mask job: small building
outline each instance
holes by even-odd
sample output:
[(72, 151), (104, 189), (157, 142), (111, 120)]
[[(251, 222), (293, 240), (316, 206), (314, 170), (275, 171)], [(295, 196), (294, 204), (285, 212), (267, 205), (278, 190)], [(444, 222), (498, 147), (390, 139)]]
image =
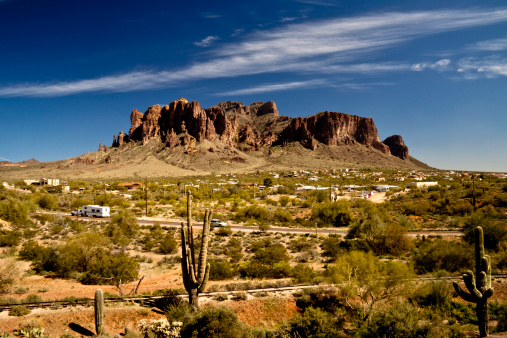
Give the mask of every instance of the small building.
[(405, 185), (408, 187), (423, 188), (429, 187), (432, 186), (438, 186), (438, 182), (410, 182)]
[(143, 186), (144, 185), (140, 182), (126, 182), (124, 183), (120, 183), (119, 182), (118, 187), (124, 187), (128, 189), (129, 190), (136, 189)]
[(44, 178), (40, 180), (40, 184), (43, 185), (49, 185), (56, 186), (60, 185), (60, 183), (59, 179), (50, 179)]

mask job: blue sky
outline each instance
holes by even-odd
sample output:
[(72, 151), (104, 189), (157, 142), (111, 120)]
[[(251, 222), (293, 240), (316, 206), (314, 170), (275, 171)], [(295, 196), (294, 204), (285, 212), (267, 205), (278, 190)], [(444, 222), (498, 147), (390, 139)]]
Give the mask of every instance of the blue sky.
[(97, 150), (99, 141), (110, 146), (113, 134), (130, 128), (129, 113), (135, 108), (143, 112), (151, 105), (169, 103), (182, 97), (199, 101), (204, 108), (232, 99), (247, 104), (257, 101), (275, 101), (281, 114), (294, 117), (312, 115), (324, 109), (373, 118), (382, 140), (393, 134), (402, 135), (413, 156), (432, 166), (443, 169), (490, 171), (507, 171), (507, 113), (507, 6), (504, 1), (448, 1), (444, 2), (396, 1), (277, 0), (265, 1), (167, 1), (161, 0), (127, 1), (0, 0), (0, 159), (16, 162), (34, 157), (41, 161), (59, 160)]

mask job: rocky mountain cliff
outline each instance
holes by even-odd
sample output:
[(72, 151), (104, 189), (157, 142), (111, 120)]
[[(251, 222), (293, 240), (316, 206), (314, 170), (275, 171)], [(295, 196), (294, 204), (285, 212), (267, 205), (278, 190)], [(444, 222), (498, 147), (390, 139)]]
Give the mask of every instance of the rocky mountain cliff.
[(375, 149), (387, 155), (391, 155), (409, 162), (409, 152), (400, 135), (393, 135), (382, 142), (372, 119), (336, 112), (326, 111), (307, 117), (292, 118), (279, 115), (275, 102), (255, 102), (246, 107), (243, 103), (227, 101), (204, 110), (197, 101), (189, 102), (183, 98), (162, 107), (158, 105), (149, 107), (144, 114), (135, 109), (130, 113), (131, 127), (127, 135), (122, 132), (114, 136), (112, 147), (122, 147), (125, 143), (142, 142), (143, 145), (155, 138), (160, 139), (167, 148), (183, 147), (187, 152), (191, 152), (197, 144), (204, 141), (219, 142), (231, 149), (237, 149), (244, 152), (266, 150), (270, 153), (273, 146), (286, 146), (293, 142), (299, 142), (306, 148), (315, 150), (322, 145), (346, 145), (361, 144)]

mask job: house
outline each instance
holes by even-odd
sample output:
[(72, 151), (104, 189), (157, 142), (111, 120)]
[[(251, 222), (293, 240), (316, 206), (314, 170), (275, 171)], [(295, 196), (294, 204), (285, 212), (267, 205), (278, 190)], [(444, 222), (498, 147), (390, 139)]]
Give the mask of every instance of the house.
[(136, 189), (143, 186), (144, 185), (140, 182), (126, 182), (124, 183), (120, 183), (119, 182), (118, 187), (124, 187), (128, 189), (129, 190)]
[(423, 188), (433, 186), (438, 186), (438, 182), (410, 182), (405, 185), (408, 187)]

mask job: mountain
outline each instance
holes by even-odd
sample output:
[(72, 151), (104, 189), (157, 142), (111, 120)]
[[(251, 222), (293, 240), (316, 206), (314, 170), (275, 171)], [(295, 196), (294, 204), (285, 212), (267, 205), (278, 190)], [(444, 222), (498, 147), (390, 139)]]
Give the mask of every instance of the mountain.
[(400, 135), (394, 135), (381, 142), (373, 119), (335, 112), (326, 111), (307, 117), (292, 118), (280, 115), (274, 102), (255, 102), (246, 107), (243, 103), (228, 101), (203, 110), (198, 101), (189, 102), (185, 99), (180, 99), (162, 107), (158, 105), (149, 107), (144, 114), (134, 109), (131, 114), (131, 127), (128, 134), (121, 133), (114, 135), (112, 147), (120, 147), (127, 143), (138, 142), (145, 144), (152, 139), (159, 139), (167, 148), (184, 147), (188, 153), (198, 142), (219, 140), (223, 145), (243, 151), (241, 152), (268, 150), (275, 146), (285, 146), (292, 142), (298, 142), (307, 149), (316, 150), (319, 144), (330, 146), (361, 144), (375, 149), (387, 155), (392, 155), (409, 162), (409, 152)]
[(431, 168), (412, 157), (401, 136), (394, 135), (381, 142), (373, 119), (329, 111), (321, 112), (311, 116), (294, 118), (280, 115), (274, 102), (255, 102), (247, 106), (239, 102), (227, 101), (205, 109), (197, 101), (189, 102), (185, 99), (180, 99), (164, 106), (156, 105), (150, 107), (143, 113), (134, 109), (130, 115), (131, 126), (127, 133), (121, 131), (113, 137), (113, 142), (109, 147), (100, 143), (97, 151), (59, 161), (36, 163), (23, 167), (0, 166), (0, 174), (5, 177), (32, 179), (51, 177), (63, 179), (115, 179), (167, 177), (270, 171), (357, 168), (412, 170)]

